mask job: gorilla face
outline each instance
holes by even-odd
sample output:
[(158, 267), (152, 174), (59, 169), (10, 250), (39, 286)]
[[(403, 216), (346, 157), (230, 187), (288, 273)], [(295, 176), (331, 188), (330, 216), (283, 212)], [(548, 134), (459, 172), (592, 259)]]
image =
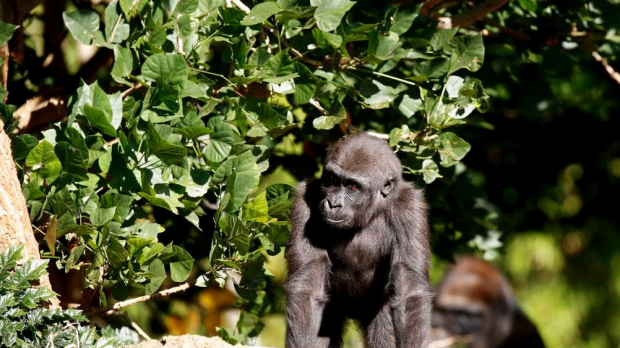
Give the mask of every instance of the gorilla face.
[(329, 227), (337, 229), (351, 229), (361, 225), (366, 221), (360, 213), (370, 213), (366, 210), (371, 204), (373, 199), (370, 188), (365, 182), (364, 178), (347, 175), (340, 170), (337, 166), (331, 165), (326, 168), (323, 175), (321, 188), (323, 197), (320, 207), (322, 215), (324, 221)]

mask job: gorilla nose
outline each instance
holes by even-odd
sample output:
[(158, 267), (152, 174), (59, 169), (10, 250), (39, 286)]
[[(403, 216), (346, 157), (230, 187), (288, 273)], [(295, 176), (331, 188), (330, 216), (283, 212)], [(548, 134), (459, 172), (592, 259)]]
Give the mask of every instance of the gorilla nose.
[(342, 204), (336, 200), (326, 199), (324, 205), (325, 203), (325, 209), (328, 210), (334, 210), (338, 209), (342, 207)]

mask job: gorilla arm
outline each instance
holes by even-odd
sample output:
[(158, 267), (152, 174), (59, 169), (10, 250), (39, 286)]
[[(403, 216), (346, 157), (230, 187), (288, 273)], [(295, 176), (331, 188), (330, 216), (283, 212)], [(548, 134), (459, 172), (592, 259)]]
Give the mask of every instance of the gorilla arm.
[(307, 192), (308, 187), (314, 184), (300, 183), (297, 187), (295, 192), (296, 198), (291, 217), (293, 231), (285, 252), (289, 267), (289, 275), (284, 283), (287, 291), (286, 320), (287, 324), (286, 335), (286, 347), (312, 348), (310, 347), (330, 347), (332, 338), (338, 335), (326, 335), (320, 332), (325, 324), (323, 318), (326, 305), (329, 299), (326, 288), (327, 274), (330, 267), (330, 262), (326, 250), (314, 247), (306, 234), (306, 229), (311, 213), (308, 202), (315, 202), (312, 197), (306, 197), (316, 192), (316, 187)]
[(400, 189), (396, 190), (398, 196), (393, 198), (394, 202), (390, 204), (389, 225), (396, 237), (396, 246), (393, 255), (390, 283), (395, 292), (390, 304), (396, 339), (397, 347), (426, 347), (428, 333), (430, 329), (430, 318), (434, 291), (428, 280), (428, 274), (430, 263), (428, 240), (427, 206), (424, 200), (422, 190), (415, 189), (409, 183), (402, 183)]

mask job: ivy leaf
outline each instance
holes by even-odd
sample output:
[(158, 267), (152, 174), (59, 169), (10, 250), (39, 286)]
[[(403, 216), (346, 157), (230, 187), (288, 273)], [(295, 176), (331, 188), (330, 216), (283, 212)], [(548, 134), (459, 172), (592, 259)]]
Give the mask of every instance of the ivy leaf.
[(402, 99), (399, 105), (398, 104), (398, 109), (402, 114), (408, 118), (412, 117), (416, 112), (424, 110), (423, 100), (419, 99), (415, 99), (406, 94), (405, 94)]
[(76, 267), (75, 265), (79, 260), (83, 253), (85, 249), (86, 245), (82, 244), (74, 249), (73, 250), (70, 255), (66, 261), (64, 269), (67, 274), (71, 269), (79, 269), (79, 266)]
[(418, 14), (414, 11), (404, 8), (399, 8), (389, 28), (389, 31), (399, 36), (405, 33), (409, 30)]
[(255, 197), (251, 200), (243, 205), (245, 213), (245, 219), (249, 221), (263, 222), (267, 222), (269, 217), (268, 215), (269, 211), (269, 208), (266, 196), (266, 192), (262, 192), (262, 193)]
[(263, 2), (253, 7), (251, 10), (240, 23), (242, 25), (249, 26), (261, 23), (268, 19), (269, 17), (278, 13), (282, 10), (275, 2)]
[(109, 222), (114, 218), (116, 211), (116, 207), (110, 207), (108, 208), (98, 208), (91, 214), (90, 219), (91, 223), (96, 226), (101, 226)]
[(135, 16), (137, 16), (148, 3), (148, 0), (120, 0), (120, 5), (123, 12), (126, 15), (128, 19), (130, 19)]
[(195, 139), (202, 136), (210, 134), (213, 132), (210, 128), (200, 126), (198, 127), (184, 127), (186, 128), (175, 129), (175, 133), (176, 132), (180, 134), (185, 138), (188, 139)]
[(387, 59), (391, 58), (402, 45), (399, 41), (397, 37), (393, 37), (382, 35), (377, 31), (372, 31), (369, 35), (369, 40), (367, 53), (371, 55), (382, 61), (389, 60)]
[(180, 13), (185, 14), (190, 14), (197, 10), (199, 4), (199, 0), (180, 0), (175, 10)]
[(35, 148), (39, 143), (38, 139), (33, 136), (29, 134), (23, 134), (13, 139), (11, 144), (12, 148), (13, 155), (15, 160), (18, 161), (25, 159), (33, 148)]
[(61, 163), (54, 151), (54, 146), (46, 140), (43, 140), (30, 152), (26, 158), (25, 165), (37, 171), (44, 178), (49, 178), (51, 179), (57, 177), (62, 168)]
[(156, 156), (166, 163), (170, 164), (178, 162), (179, 159), (187, 155), (187, 150), (182, 146), (174, 145), (165, 140), (159, 133), (153, 124), (149, 121), (147, 129), (149, 149), (149, 153)]
[(95, 38), (95, 35), (99, 28), (100, 19), (98, 14), (95, 11), (81, 9), (73, 12), (63, 12), (63, 18), (66, 26), (77, 41), (85, 45), (90, 45)]
[(84, 115), (92, 127), (97, 128), (105, 134), (113, 137), (117, 137), (117, 133), (113, 126), (111, 125), (109, 120), (105, 113), (99, 109), (92, 107), (89, 105), (84, 105), (82, 110), (83, 110)]
[(108, 43), (119, 43), (125, 40), (129, 37), (130, 32), (130, 28), (129, 24), (125, 23), (120, 7), (117, 0), (112, 0), (106, 8), (104, 15), (105, 21), (105, 36)]
[(317, 25), (323, 32), (330, 32), (336, 29), (340, 24), (345, 15), (355, 4), (355, 2), (347, 0), (311, 0), (310, 2), (311, 6), (318, 6), (314, 13), (314, 17), (317, 21)]
[(427, 159), (423, 161), (421, 172), (423, 175), (423, 179), (427, 185), (433, 182), (437, 178), (442, 176), (439, 173), (438, 167), (436, 163), (429, 159)]
[(12, 36), (15, 31), (19, 26), (8, 23), (7, 23), (0, 21), (0, 46), (3, 46)]
[(430, 41), (431, 48), (436, 52), (443, 48), (456, 34), (459, 28), (453, 28), (451, 29), (439, 29), (433, 36)]
[(189, 276), (191, 272), (193, 265), (194, 259), (187, 251), (180, 247), (175, 245), (169, 245), (162, 253), (160, 260), (164, 262), (169, 264), (170, 270), (170, 276), (173, 281), (178, 282), (182, 282), (186, 280)]
[(63, 141), (56, 144), (54, 148), (55, 153), (62, 165), (63, 171), (76, 177), (82, 180), (88, 180), (87, 171), (88, 173), (88, 154), (81, 151), (68, 143)]
[(451, 74), (460, 69), (465, 68), (473, 72), (477, 71), (482, 65), (484, 61), (484, 54), (485, 52), (482, 37), (482, 35), (477, 35), (472, 37), (460, 36), (453, 38), (450, 42), (449, 46), (451, 50), (450, 63), (450, 68), (448, 74)]
[(218, 118), (211, 118), (208, 122), (208, 127), (214, 131), (210, 136), (208, 144), (204, 149), (204, 155), (208, 161), (218, 163), (224, 160), (229, 155), (233, 145), (242, 142), (241, 138), (236, 134), (232, 127), (220, 119)]
[(133, 67), (133, 58), (130, 50), (126, 48), (119, 45), (115, 45), (114, 50), (115, 61), (111, 74), (115, 81), (126, 84), (131, 86), (133, 84), (124, 79), (132, 73)]
[(230, 158), (221, 164), (214, 174), (212, 180), (213, 183), (222, 183), (226, 179), (227, 187), (227, 193), (231, 198), (226, 208), (230, 212), (238, 210), (258, 182), (259, 177), (259, 173), (255, 158), (249, 150), (240, 155)]
[(461, 138), (455, 134), (451, 132), (445, 132), (439, 135), (438, 139), (440, 146), (438, 150), (440, 154), (441, 160), (441, 165), (445, 167), (449, 167), (454, 165), (464, 158), (471, 148), (471, 145)]
[(154, 81), (160, 79), (172, 86), (177, 86), (184, 88), (188, 78), (189, 70), (188, 66), (183, 56), (176, 54), (170, 54), (160, 53), (148, 57), (142, 66), (142, 75), (148, 80)]
[(164, 264), (160, 259), (155, 258), (150, 264), (148, 269), (152, 276), (149, 281), (146, 285), (145, 289), (145, 293), (148, 295), (155, 293), (160, 287), (163, 282), (167, 277)]

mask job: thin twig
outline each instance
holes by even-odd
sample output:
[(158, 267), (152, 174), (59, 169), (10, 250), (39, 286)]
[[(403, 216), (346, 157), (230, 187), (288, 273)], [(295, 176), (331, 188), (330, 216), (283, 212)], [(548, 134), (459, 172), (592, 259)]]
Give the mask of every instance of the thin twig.
[(451, 17), (443, 17), (439, 18), (440, 22), (437, 28), (444, 29), (448, 29), (456, 27), (466, 27), (477, 21), (485, 18), (487, 14), (494, 12), (510, 1), (511, 0), (494, 0), (490, 1), (486, 1), (463, 12)]
[(131, 318), (127, 312), (121, 312), (123, 313), (123, 317), (139, 335), (146, 340), (151, 340), (151, 339), (147, 333), (134, 321)]
[(230, 3), (234, 4), (236, 7), (243, 11), (247, 14), (251, 11), (249, 7), (248, 7), (239, 0), (230, 0)]
[(426, 16), (430, 14), (431, 10), (446, 0), (429, 0), (424, 2), (419, 12), (420, 15), (422, 15)]
[(322, 115), (327, 115), (326, 111), (325, 110), (315, 98), (311, 98), (309, 102), (309, 103), (320, 111)]
[(128, 89), (122, 92), (121, 94), (121, 98), (123, 99), (135, 91), (141, 88), (143, 85), (139, 83), (136, 83)]
[(597, 51), (592, 51), (592, 55), (597, 62), (600, 62), (613, 80), (620, 84), (620, 73), (619, 73), (608, 63), (607, 58), (603, 58)]
[[(324, 66), (323, 62), (312, 59), (305, 56), (300, 52), (296, 49), (290, 46), (284, 36), (280, 36), (280, 41), (283, 46), (288, 48), (291, 53), (301, 61), (308, 64), (316, 67), (320, 67)], [(274, 28), (270, 27), (265, 27), (269, 33), (277, 37), (278, 37), (277, 33), (276, 33)]]
[(177, 286), (148, 295), (146, 295), (123, 301), (114, 304), (94, 311), (87, 314), (87, 315), (91, 315), (97, 313), (102, 313), (105, 315), (113, 315), (119, 310), (126, 307), (133, 305), (137, 303), (143, 302), (154, 299), (166, 297), (176, 293), (184, 291), (190, 288), (196, 284), (196, 281), (190, 281)]

